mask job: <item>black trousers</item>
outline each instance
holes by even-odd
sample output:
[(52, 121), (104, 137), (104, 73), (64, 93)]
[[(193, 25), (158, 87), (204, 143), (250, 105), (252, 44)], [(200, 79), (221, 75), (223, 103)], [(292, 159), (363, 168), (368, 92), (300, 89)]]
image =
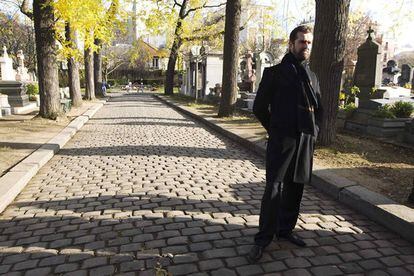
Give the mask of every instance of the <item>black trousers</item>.
[(291, 232), (295, 227), (299, 213), (301, 199), (303, 194), (304, 184), (293, 182), (293, 163), (289, 168), (283, 182), (279, 182), (267, 183), (262, 200), (259, 223), (259, 231), (255, 236), (255, 244), (264, 247), (271, 243), (275, 235), (279, 236)]

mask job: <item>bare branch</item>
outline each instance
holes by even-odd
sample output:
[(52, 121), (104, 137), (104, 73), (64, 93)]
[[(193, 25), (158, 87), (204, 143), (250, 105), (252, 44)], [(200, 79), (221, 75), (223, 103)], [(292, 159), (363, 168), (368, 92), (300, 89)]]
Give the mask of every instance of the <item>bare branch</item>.
[(195, 8), (191, 8), (186, 12), (184, 17), (188, 16), (190, 12), (194, 12), (194, 11), (205, 8), (216, 8), (220, 7), (227, 4), (226, 3), (226, 2), (215, 5), (207, 5), (207, 2), (205, 2), (202, 6), (196, 7)]
[(175, 6), (177, 6), (181, 8), (182, 6), (182, 4), (180, 4), (176, 1), (178, 0), (174, 0), (174, 3), (173, 10)]
[[(222, 35), (224, 35), (225, 31), (223, 30), (221, 31), (213, 34), (203, 35), (198, 35), (200, 36), (195, 35), (190, 37), (183, 37), (182, 40), (186, 42), (202, 40), (207, 40), (216, 38)], [(239, 31), (241, 31), (245, 29), (245, 26), (241, 26), (239, 29)]]
[(29, 18), (32, 20), (33, 20), (33, 12), (29, 7), (29, 1), (27, 0), (23, 0), (23, 1), (20, 6), (20, 11), (24, 14)]
[(197, 29), (195, 29), (191, 32), (196, 33), (202, 31), (207, 27), (209, 27), (219, 23), (219, 22), (224, 20), (225, 18), (225, 14), (218, 16), (212, 19), (211, 21), (204, 23), (204, 25)]
[(119, 64), (115, 65), (113, 69), (108, 71), (107, 74), (108, 75), (115, 71), (117, 69), (122, 65), (127, 64), (127, 62), (125, 61), (121, 62)]

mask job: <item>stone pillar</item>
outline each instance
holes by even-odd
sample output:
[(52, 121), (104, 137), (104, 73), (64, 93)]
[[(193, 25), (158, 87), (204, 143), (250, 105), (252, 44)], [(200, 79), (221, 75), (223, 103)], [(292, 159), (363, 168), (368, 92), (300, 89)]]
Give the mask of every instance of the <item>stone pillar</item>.
[(0, 80), (11, 80), (11, 81), (15, 80), (15, 76), (16, 74), (14, 70), (13, 69), (13, 62), (11, 58), (10, 59), (7, 53), (7, 49), (4, 45), (3, 51), (3, 55), (4, 56), (0, 57), (0, 62), (1, 76)]

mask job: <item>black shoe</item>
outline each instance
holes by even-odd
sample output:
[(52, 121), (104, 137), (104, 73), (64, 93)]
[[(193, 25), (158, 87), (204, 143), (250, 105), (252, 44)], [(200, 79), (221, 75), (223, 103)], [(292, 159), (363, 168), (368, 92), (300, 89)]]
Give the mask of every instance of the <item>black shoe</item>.
[(250, 263), (254, 263), (258, 261), (262, 256), (263, 255), (264, 247), (257, 245), (253, 245), (253, 246), (247, 256), (248, 259)]
[(286, 234), (282, 234), (278, 237), (281, 238), (283, 238), (296, 245), (301, 247), (305, 247), (306, 245), (306, 243), (301, 239), (292, 233), (288, 233)]

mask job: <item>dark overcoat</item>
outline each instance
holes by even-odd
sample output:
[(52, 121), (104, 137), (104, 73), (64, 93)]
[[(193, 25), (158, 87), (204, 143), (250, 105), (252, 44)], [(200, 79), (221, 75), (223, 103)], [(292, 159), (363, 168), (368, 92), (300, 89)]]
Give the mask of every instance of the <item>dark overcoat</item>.
[[(253, 108), (254, 114), (268, 132), (269, 138), (267, 146), (266, 167), (266, 176), (267, 182), (284, 181), (286, 177), (290, 177), (293, 182), (306, 183), (310, 181), (314, 145), (319, 129), (319, 125), (322, 115), (322, 109), (320, 101), (320, 95), (319, 84), (315, 74), (311, 72), (307, 64), (300, 64), (291, 53), (285, 55), (281, 63), (271, 67), (265, 68), (261, 82), (258, 89)], [(305, 96), (310, 106), (303, 105)]]

